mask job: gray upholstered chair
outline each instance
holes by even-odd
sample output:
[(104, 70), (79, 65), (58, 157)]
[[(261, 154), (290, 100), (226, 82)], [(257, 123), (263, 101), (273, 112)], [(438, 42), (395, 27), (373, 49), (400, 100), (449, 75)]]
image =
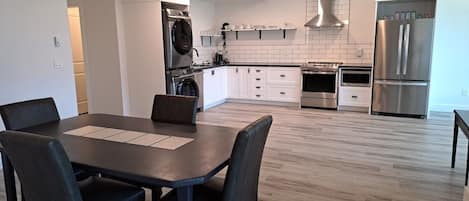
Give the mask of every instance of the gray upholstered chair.
[(112, 180), (95, 177), (91, 177), (78, 183), (75, 178), (73, 173), (71, 164), (60, 142), (54, 138), (28, 133), (23, 133), (16, 131), (6, 131), (0, 134), (0, 140), (8, 157), (11, 161), (17, 173), (22, 185), (22, 191), (27, 201), (100, 201), (104, 200), (123, 201), (145, 201), (145, 194), (144, 190), (132, 185)]
[(151, 118), (153, 121), (170, 123), (185, 124), (190, 124), (195, 125), (196, 121), (197, 103), (198, 99), (197, 97), (189, 96), (182, 96), (160, 95), (155, 95), (154, 100), (152, 114)]
[[(225, 180), (213, 179), (206, 184), (194, 187), (194, 201), (258, 201), (258, 187), (260, 168), (264, 148), (267, 137), (273, 120), (271, 116), (265, 116), (246, 127), (239, 132), (234, 145), (226, 177)], [(177, 201), (177, 193), (172, 191), (162, 198), (163, 201)]]

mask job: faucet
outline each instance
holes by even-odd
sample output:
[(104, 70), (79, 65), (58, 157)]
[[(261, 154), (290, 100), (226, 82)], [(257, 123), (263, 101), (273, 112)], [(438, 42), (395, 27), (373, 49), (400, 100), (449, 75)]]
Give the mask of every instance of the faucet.
[(195, 52), (197, 57), (199, 57), (199, 52), (196, 48), (192, 48)]

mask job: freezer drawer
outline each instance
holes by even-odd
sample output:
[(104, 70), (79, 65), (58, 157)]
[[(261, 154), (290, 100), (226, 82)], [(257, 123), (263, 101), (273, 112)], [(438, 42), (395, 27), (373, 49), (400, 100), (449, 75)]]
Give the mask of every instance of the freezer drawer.
[(376, 113), (387, 113), (407, 115), (413, 115), (426, 116), (427, 111), (428, 97), (428, 82), (415, 82), (393, 81), (375, 81), (374, 85), (373, 94), (373, 98), (372, 111)]

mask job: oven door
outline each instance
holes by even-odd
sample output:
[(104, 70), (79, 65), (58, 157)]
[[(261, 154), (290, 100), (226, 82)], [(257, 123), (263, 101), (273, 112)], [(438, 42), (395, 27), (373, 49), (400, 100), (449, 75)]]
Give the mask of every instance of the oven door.
[(321, 72), (303, 71), (303, 80), (302, 93), (303, 97), (318, 98), (337, 98), (337, 72)]

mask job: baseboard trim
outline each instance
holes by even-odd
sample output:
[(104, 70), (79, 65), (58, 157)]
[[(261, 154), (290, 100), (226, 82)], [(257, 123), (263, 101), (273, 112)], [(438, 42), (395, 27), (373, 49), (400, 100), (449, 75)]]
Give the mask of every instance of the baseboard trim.
[(237, 103), (252, 104), (269, 105), (281, 106), (296, 107), (300, 108), (300, 104), (295, 102), (287, 102), (269, 101), (255, 100), (237, 99), (227, 99), (226, 102), (233, 103)]
[(469, 105), (461, 105), (443, 104), (436, 104), (434, 105), (430, 105), (429, 110), (429, 111), (442, 112), (453, 112), (455, 110), (469, 110)]

